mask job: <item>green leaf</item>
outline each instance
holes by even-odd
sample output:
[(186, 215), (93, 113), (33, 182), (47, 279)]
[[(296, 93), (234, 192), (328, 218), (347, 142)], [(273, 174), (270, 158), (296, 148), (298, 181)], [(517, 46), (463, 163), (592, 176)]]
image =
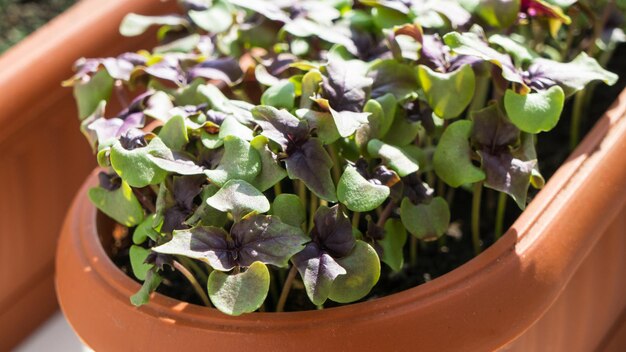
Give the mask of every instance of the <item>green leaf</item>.
[(270, 203), (264, 195), (250, 184), (242, 180), (229, 180), (216, 194), (206, 200), (207, 204), (216, 209), (223, 212), (231, 212), (235, 219), (240, 219), (247, 214), (251, 212), (266, 213), (270, 208)]
[(122, 181), (120, 188), (110, 191), (99, 187), (91, 188), (88, 192), (88, 196), (91, 201), (97, 208), (117, 222), (125, 226), (130, 227), (134, 226), (142, 222), (144, 218), (144, 212), (141, 205), (133, 193), (131, 188), (126, 182)]
[(135, 245), (131, 245), (129, 252), (129, 256), (132, 270), (136, 278), (140, 280), (145, 280), (147, 272), (153, 267), (153, 265), (144, 263), (146, 259), (151, 252), (151, 250)]
[(355, 133), (357, 129), (368, 122), (369, 113), (348, 111), (336, 111), (330, 107), (330, 112), (338, 132), (341, 137), (350, 137)]
[(305, 74), (302, 79), (302, 94), (300, 100), (300, 109), (308, 109), (312, 106), (312, 101), (310, 98), (314, 96), (319, 91), (320, 85), (322, 81), (322, 76), (320, 72), (316, 69), (312, 69)]
[(269, 140), (264, 136), (258, 135), (249, 143), (259, 154), (261, 162), (261, 170), (251, 182), (256, 188), (263, 192), (272, 187), (286, 177), (287, 173), (279, 164), (275, 155), (269, 148)]
[(396, 113), (397, 101), (394, 95), (389, 93), (375, 99), (380, 103), (385, 117), (381, 119), (380, 129), (379, 134), (380, 138), (385, 137), (389, 131), (394, 121)]
[(535, 134), (552, 130), (558, 122), (564, 106), (565, 95), (560, 86), (552, 86), (548, 90), (538, 91), (524, 95), (518, 94), (513, 90), (507, 89), (504, 99), (504, 105), (508, 116), (512, 123), (522, 131)]
[(485, 179), (485, 173), (479, 168), (473, 165), (471, 156), (472, 150), (469, 142), (469, 138), (472, 132), (473, 125), (472, 121), (462, 120), (450, 124), (444, 131), (438, 144), (433, 157), (433, 166), (436, 173), (445, 183), (453, 187), (458, 187), (462, 185), (477, 182)]
[(224, 154), (217, 168), (213, 170), (205, 170), (204, 172), (211, 181), (219, 186), (224, 185), (227, 181), (235, 179), (242, 180), (248, 182), (252, 182), (261, 171), (261, 158), (257, 149), (253, 148), (250, 143), (236, 136), (230, 135), (224, 138)]
[(402, 222), (398, 219), (388, 219), (385, 223), (384, 228), (385, 234), (383, 239), (378, 241), (378, 244), (382, 247), (383, 251), (381, 261), (385, 263), (395, 272), (399, 272), (402, 268), (404, 261), (403, 249), (407, 239), (407, 232)]
[(296, 265), (304, 284), (307, 295), (313, 304), (317, 305), (321, 305), (327, 300), (330, 293), (333, 281), (340, 275), (346, 274), (346, 270), (337, 263), (336, 259), (325, 251), (319, 249), (316, 244), (310, 243), (305, 249), (294, 256), (294, 264)]
[(240, 122), (233, 116), (227, 116), (224, 120), (220, 126), (219, 135), (219, 139), (224, 139), (228, 136), (235, 136), (244, 140), (248, 141), (252, 140), (253, 136), (253, 132), (251, 129)]
[(218, 33), (225, 32), (232, 25), (233, 19), (232, 9), (223, 1), (215, 1), (208, 9), (201, 11), (189, 10), (188, 14), (192, 21), (201, 28), (210, 33)]
[(159, 136), (166, 146), (173, 150), (181, 151), (189, 141), (187, 130), (185, 123), (185, 120), (182, 116), (178, 115), (171, 118), (164, 124), (159, 133)]
[(393, 94), (397, 100), (401, 101), (417, 93), (419, 86), (416, 69), (412, 66), (407, 64), (403, 64), (393, 59), (379, 61), (371, 66), (367, 75), (373, 79), (372, 92), (372, 97), (379, 97), (389, 93)]
[(280, 218), (282, 222), (292, 226), (299, 227), (306, 221), (306, 214), (304, 206), (298, 195), (284, 193), (277, 196), (276, 197), (272, 205), (271, 213)]
[(261, 97), (261, 105), (269, 105), (279, 109), (283, 108), (289, 110), (293, 108), (295, 104), (294, 102), (296, 94), (295, 93), (295, 87), (293, 83), (288, 80), (283, 80), (278, 83), (270, 87), (265, 91)]
[(119, 30), (120, 34), (129, 37), (141, 35), (151, 26), (155, 25), (162, 26), (187, 26), (188, 22), (182, 17), (174, 15), (164, 16), (146, 16), (130, 13), (125, 16), (120, 25)]
[(134, 306), (138, 307), (148, 303), (149, 302), (150, 294), (155, 291), (162, 281), (162, 278), (155, 272), (155, 268), (153, 268), (146, 273), (145, 281), (139, 291), (129, 298), (131, 302)]
[(497, 51), (489, 46), (474, 33), (468, 32), (462, 33), (452, 32), (447, 34), (443, 37), (445, 44), (456, 53), (462, 55), (467, 55), (477, 57), (490, 62), (502, 69), (502, 74), (505, 79), (509, 81), (525, 85), (521, 76), (517, 70), (513, 65), (510, 57)]
[(337, 259), (337, 263), (346, 270), (346, 274), (338, 276), (333, 282), (331, 288), (328, 298), (336, 302), (343, 303), (347, 303), (355, 301), (362, 298), (369, 293), (372, 288), (377, 283), (380, 276), (380, 261), (376, 252), (370, 245), (358, 239), (352, 253), (345, 257)]
[(397, 172), (399, 176), (403, 177), (418, 171), (419, 167), (417, 161), (413, 159), (410, 155), (400, 148), (392, 145), (386, 144), (377, 139), (373, 139), (368, 144), (368, 152), (374, 157), (384, 159), (385, 164)]
[(146, 147), (138, 148), (131, 150), (127, 150), (123, 148), (119, 141), (113, 144), (110, 153), (110, 159), (111, 165), (118, 175), (131, 186), (139, 188), (152, 184), (157, 184), (163, 181), (167, 175), (167, 172), (155, 164), (149, 157), (150, 153), (154, 153), (164, 155), (171, 155), (171, 151), (167, 147), (158, 137), (154, 137)]
[(384, 7), (377, 7), (372, 9), (372, 17), (373, 21), (378, 28), (383, 29), (388, 29), (405, 24), (411, 22), (408, 16), (401, 12), (397, 11)]
[(481, 18), (485, 20), (490, 26), (500, 28), (506, 28), (513, 24), (517, 20), (520, 9), (520, 0), (481, 0), (479, 5), (477, 7), (477, 11)]
[(416, 122), (410, 121), (407, 117), (405, 109), (396, 109), (395, 114), (392, 118), (391, 126), (388, 131), (384, 136), (383, 140), (384, 142), (399, 146), (404, 146), (414, 142), (422, 128), (420, 122)]
[(356, 46), (349, 36), (349, 32), (338, 30), (338, 26), (329, 26), (317, 23), (304, 17), (300, 17), (289, 21), (281, 29), (294, 36), (304, 38), (315, 36), (325, 41), (330, 43), (343, 45), (350, 53), (355, 54), (359, 52)]
[(457, 117), (462, 113), (472, 100), (474, 94), (475, 82), (474, 72), (469, 64), (464, 64), (461, 68), (455, 71), (447, 73), (441, 73), (433, 71), (425, 65), (418, 65), (418, 74), (421, 85), (427, 100), (436, 115), (445, 119), (449, 119)]
[(264, 302), (268, 292), (270, 283), (270, 275), (266, 265), (260, 262), (254, 262), (246, 271), (235, 274), (228, 274), (218, 271), (213, 271), (209, 276), (207, 287), (210, 298), (217, 309), (226, 314), (234, 316), (252, 312), (258, 309)]
[(111, 94), (115, 80), (110, 76), (106, 70), (99, 70), (88, 82), (77, 82), (74, 84), (73, 93), (77, 104), (80, 121), (91, 115), (98, 107), (101, 101), (107, 101)]
[(386, 200), (390, 193), (389, 187), (382, 185), (378, 185), (370, 182), (359, 173), (355, 167), (348, 165), (340, 179), (337, 188), (337, 196), (339, 201), (345, 205), (350, 210), (358, 212), (365, 212), (373, 210), (379, 206)]
[(259, 0), (255, 1), (241, 0), (227, 0), (232, 4), (246, 9), (254, 13), (258, 13), (264, 16), (273, 21), (288, 22), (289, 18), (281, 8), (276, 4), (269, 0)]
[(430, 241), (435, 240), (444, 234), (449, 226), (450, 216), (449, 208), (447, 202), (441, 197), (435, 197), (430, 203), (414, 205), (408, 198), (404, 198), (401, 204), (401, 220), (406, 229), (413, 235), (418, 238), (425, 241)]
[(153, 226), (153, 223), (155, 218), (155, 214), (151, 214), (145, 218), (142, 222), (138, 224), (133, 233), (132, 239), (134, 244), (141, 244), (145, 242), (149, 238), (155, 241), (160, 236), (158, 230), (157, 232)]
[(209, 184), (204, 187), (201, 194), (202, 202), (191, 216), (184, 223), (192, 227), (200, 225), (207, 226), (224, 227), (227, 221), (227, 214), (216, 209), (208, 205), (206, 201), (209, 197), (213, 196), (219, 189), (219, 187), (213, 184)]
[(354, 140), (358, 146), (364, 153), (367, 147), (367, 143), (372, 139), (380, 137), (380, 128), (381, 124), (385, 118), (383, 109), (380, 103), (373, 99), (369, 99), (362, 110), (366, 113), (370, 113), (367, 117), (367, 122), (359, 127), (355, 134)]
[(311, 129), (315, 130), (318, 138), (324, 145), (330, 144), (336, 141), (341, 137), (337, 129), (333, 116), (327, 112), (322, 112), (306, 109), (300, 109), (296, 111), (296, 115), (307, 122)]
[(539, 56), (536, 52), (524, 45), (516, 41), (512, 38), (508, 36), (499, 34), (495, 34), (489, 37), (489, 42), (497, 45), (501, 47), (513, 57), (518, 66), (522, 66), (532, 61)]
[(212, 134), (207, 132), (203, 130), (201, 130), (200, 138), (202, 145), (208, 149), (216, 149), (222, 146), (223, 144), (223, 139), (219, 138), (219, 134)]

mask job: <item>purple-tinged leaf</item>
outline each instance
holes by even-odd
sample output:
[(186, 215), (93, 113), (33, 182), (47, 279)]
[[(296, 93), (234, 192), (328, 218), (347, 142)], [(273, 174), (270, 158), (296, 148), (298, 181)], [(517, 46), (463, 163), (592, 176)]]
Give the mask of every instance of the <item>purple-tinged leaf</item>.
[(299, 179), (303, 181), (310, 190), (322, 199), (331, 202), (337, 202), (335, 186), (331, 177), (330, 172), (333, 165), (332, 160), (318, 139), (314, 138), (310, 138), (301, 145), (296, 146), (292, 149), (288, 150), (288, 157), (284, 159), (288, 175), (292, 179)]
[(319, 207), (315, 214), (314, 221), (314, 226), (310, 234), (313, 241), (318, 244), (320, 248), (326, 251), (332, 256), (336, 258), (340, 258), (349, 254), (352, 250), (355, 244), (355, 239), (352, 233), (352, 226), (350, 221), (340, 208), (338, 204), (330, 208), (323, 206)]
[(238, 254), (237, 261), (240, 266), (250, 266), (253, 262), (258, 261), (279, 267), (286, 267), (290, 258), (295, 254), (301, 251), (308, 240), (300, 228), (281, 222), (279, 218), (274, 216), (258, 215), (253, 215), (242, 220), (234, 224), (231, 230), (231, 235), (235, 244), (238, 249)]
[(316, 243), (312, 242), (306, 246), (304, 250), (294, 255), (293, 260), (303, 280), (308, 297), (314, 304), (319, 305), (323, 304), (327, 299), (330, 292), (333, 281), (340, 275), (346, 274), (346, 270), (340, 266), (334, 258), (326, 252), (321, 249)]
[(203, 174), (205, 170), (202, 166), (198, 165), (195, 161), (185, 154), (183, 153), (168, 151), (170, 152), (157, 151), (159, 152), (151, 152), (147, 154), (147, 159), (160, 168), (165, 171), (182, 175), (196, 175)]
[(472, 138), (474, 142), (486, 148), (493, 150), (503, 147), (515, 144), (518, 140), (521, 133), (517, 127), (507, 120), (498, 103), (494, 103), (481, 110), (472, 112), (470, 117), (473, 122)]
[(444, 36), (444, 42), (449, 46), (451, 50), (460, 55), (464, 55), (473, 56), (492, 63), (501, 69), (503, 77), (510, 82), (518, 83), (523, 86), (526, 86), (519, 70), (514, 66), (510, 56), (499, 52), (489, 46), (487, 42), (480, 38), (477, 34), (468, 32), (464, 33), (452, 32)]
[(235, 243), (228, 236), (227, 232), (220, 228), (208, 226), (209, 227), (198, 227), (174, 232), (172, 240), (159, 246), (151, 248), (158, 253), (177, 255), (181, 255), (202, 261), (208, 264), (216, 270), (224, 271), (228, 271), (237, 266), (237, 253)]
[(619, 76), (602, 68), (595, 59), (590, 57), (583, 52), (572, 61), (568, 63), (562, 63), (548, 59), (538, 58), (534, 60), (527, 73), (527, 80), (530, 86), (539, 90), (546, 89), (554, 85), (560, 85), (568, 96), (575, 92), (583, 89), (588, 83), (598, 80), (610, 85), (615, 84)]
[(227, 58), (211, 59), (207, 60), (191, 68), (188, 72), (190, 80), (200, 77), (208, 79), (224, 81), (228, 84), (233, 84), (242, 78), (243, 74), (238, 62), (233, 57), (225, 57)]
[(308, 139), (309, 131), (306, 122), (299, 119), (285, 110), (279, 110), (270, 106), (258, 106), (251, 109), (256, 122), (263, 130), (262, 135), (277, 143), (286, 151), (289, 145), (295, 142)]
[(485, 171), (486, 175), (485, 186), (510, 195), (521, 209), (525, 209), (528, 189), (531, 179), (532, 171), (536, 164), (536, 160), (524, 161), (515, 158), (509, 153), (504, 152), (494, 155), (486, 151), (480, 151), (478, 152), (482, 159), (482, 167)]
[(338, 111), (346, 111), (361, 112), (364, 105), (368, 98), (373, 81), (371, 78), (364, 77), (355, 66), (346, 61), (336, 60), (330, 60), (326, 68), (326, 73), (323, 77), (322, 87), (324, 92), (324, 97), (328, 100), (331, 107)]

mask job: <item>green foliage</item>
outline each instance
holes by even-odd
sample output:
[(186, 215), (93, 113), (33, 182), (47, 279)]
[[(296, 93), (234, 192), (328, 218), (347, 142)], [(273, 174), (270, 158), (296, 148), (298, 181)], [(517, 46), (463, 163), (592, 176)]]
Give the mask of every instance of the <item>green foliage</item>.
[[(89, 196), (98, 209), (132, 232), (132, 244), (123, 243), (119, 253), (128, 253), (133, 274), (145, 284), (130, 300), (135, 305), (145, 304), (161, 282), (188, 285), (172, 278), (168, 265), (181, 272), (193, 292), (228, 315), (239, 315), (263, 309), (291, 309), (280, 298), (279, 282), (290, 300), (305, 297), (320, 308), (328, 299), (341, 304), (372, 298), (390, 289), (377, 282), (382, 274), (386, 284), (419, 273), (430, 267), (451, 267), (448, 262), (431, 264), (421, 254), (437, 253), (438, 258), (456, 258), (465, 241), (449, 246), (454, 234), (471, 234), (477, 252), (492, 234), (480, 222), (480, 211), (495, 211), (495, 202), (481, 203), (483, 186), (510, 196), (521, 210), (526, 206), (530, 186), (540, 188), (546, 183), (539, 170), (537, 134), (554, 129), (560, 119), (569, 96), (576, 93), (577, 107), (586, 105), (585, 88), (590, 84), (614, 84), (618, 77), (601, 66), (617, 46), (604, 33), (620, 34), (612, 20), (603, 24), (602, 4), (588, 4), (584, 11), (572, 0), (546, 1), (492, 0), (395, 1), (380, 0), (341, 1), (272, 1), (216, 0), (212, 1), (182, 1), (185, 13), (159, 16), (127, 15), (119, 28), (124, 36), (140, 35), (155, 25), (159, 45), (151, 51), (129, 52), (113, 58), (88, 58), (77, 61), (76, 74), (63, 84), (74, 87), (81, 127), (103, 170)], [(463, 202), (471, 185), (473, 202)], [(494, 223), (504, 224), (503, 210)], [(119, 103), (125, 106), (121, 111), (109, 111)], [(381, 272), (381, 261), (391, 269)], [(471, 214), (471, 226), (462, 214)]]

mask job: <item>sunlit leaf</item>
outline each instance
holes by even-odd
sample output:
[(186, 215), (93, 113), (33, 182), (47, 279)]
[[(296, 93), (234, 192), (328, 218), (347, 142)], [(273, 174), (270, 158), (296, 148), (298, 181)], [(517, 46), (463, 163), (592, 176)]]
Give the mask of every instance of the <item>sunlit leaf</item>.
[(504, 105), (508, 116), (513, 124), (515, 124), (521, 131), (532, 133), (547, 132), (554, 128), (558, 122), (564, 105), (565, 96), (563, 90), (558, 86), (552, 86), (548, 90), (535, 92), (524, 95), (518, 94), (510, 89), (506, 91), (504, 99)]
[(234, 316), (252, 312), (258, 309), (264, 302), (269, 290), (270, 280), (269, 270), (262, 262), (255, 262), (242, 273), (228, 274), (218, 271), (213, 271), (209, 276), (207, 287), (209, 296), (216, 308), (224, 313)]
[(458, 187), (462, 185), (482, 181), (485, 177), (485, 173), (479, 168), (472, 163), (472, 150), (469, 141), (472, 131), (473, 125), (472, 121), (462, 120), (450, 124), (444, 131), (438, 144), (433, 157), (433, 166), (436, 173), (444, 182), (453, 187)]

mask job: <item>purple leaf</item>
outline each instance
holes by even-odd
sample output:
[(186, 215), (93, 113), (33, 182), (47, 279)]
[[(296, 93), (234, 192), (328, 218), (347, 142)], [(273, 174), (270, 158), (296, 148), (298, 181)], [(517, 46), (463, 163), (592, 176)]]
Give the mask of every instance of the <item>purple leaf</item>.
[(211, 59), (207, 60), (191, 68), (188, 72), (190, 81), (198, 77), (215, 80), (223, 81), (229, 84), (232, 84), (238, 81), (242, 78), (243, 74), (238, 62), (234, 58), (226, 57), (227, 58)]
[(311, 138), (302, 144), (288, 149), (288, 156), (285, 160), (286, 168), (289, 177), (293, 179), (299, 179), (303, 181), (309, 189), (322, 199), (332, 202), (337, 202), (335, 186), (331, 177), (330, 172), (333, 165), (332, 160), (318, 139)]
[(532, 171), (536, 164), (536, 160), (524, 161), (515, 158), (509, 153), (501, 153), (494, 155), (486, 151), (479, 151), (486, 175), (485, 186), (509, 194), (515, 201), (521, 209), (525, 209), (528, 188), (530, 183)]
[(328, 297), (333, 281), (340, 275), (346, 274), (346, 270), (337, 263), (334, 258), (320, 248), (317, 244), (312, 242), (307, 245), (304, 250), (294, 256), (293, 260), (303, 280), (307, 294), (310, 299), (314, 304), (319, 305), (323, 304)]
[(285, 110), (279, 110), (270, 106), (256, 106), (252, 111), (255, 121), (263, 130), (262, 135), (279, 144), (285, 152), (289, 146), (295, 142), (299, 142), (305, 140), (309, 135), (309, 130), (305, 121), (300, 120)]
[(326, 74), (323, 78), (322, 87), (324, 92), (324, 96), (329, 102), (331, 107), (338, 111), (346, 111), (361, 112), (364, 105), (369, 95), (373, 81), (371, 78), (364, 77), (361, 72), (348, 62), (337, 60), (330, 60), (326, 68)]
[(231, 230), (231, 235), (238, 250), (238, 264), (242, 266), (250, 266), (253, 262), (258, 261), (268, 264), (283, 267), (287, 266), (289, 259), (295, 254), (303, 249), (307, 239), (301, 229), (284, 223), (277, 217), (262, 215), (256, 215), (245, 218), (241, 221), (234, 224)]
[(162, 245), (151, 249), (158, 253), (177, 255), (183, 255), (187, 257), (203, 261), (215, 269), (222, 271), (228, 271), (237, 266), (237, 252), (233, 241), (222, 228), (210, 227), (200, 227), (184, 230), (174, 232), (172, 240)]
[(314, 221), (314, 226), (311, 232), (311, 237), (318, 246), (326, 251), (334, 258), (340, 258), (349, 254), (354, 247), (356, 241), (352, 233), (352, 226), (350, 221), (346, 215), (340, 209), (338, 204), (330, 208), (323, 206), (319, 207), (315, 214)]
[(518, 128), (507, 120), (504, 114), (497, 104), (494, 103), (483, 109), (472, 113), (471, 118), (474, 122), (472, 137), (475, 142), (488, 149), (493, 150), (515, 144), (519, 138), (520, 132)]

